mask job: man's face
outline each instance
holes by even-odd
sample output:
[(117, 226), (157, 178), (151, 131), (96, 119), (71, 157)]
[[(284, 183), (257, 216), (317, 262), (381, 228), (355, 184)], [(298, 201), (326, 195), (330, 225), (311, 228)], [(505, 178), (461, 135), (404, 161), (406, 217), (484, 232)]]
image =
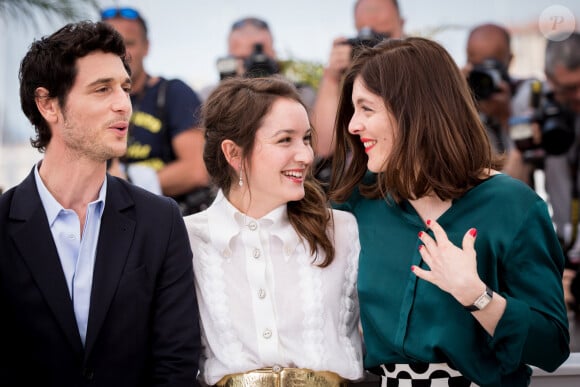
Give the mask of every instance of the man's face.
[(256, 44), (262, 44), (264, 52), (267, 56), (273, 59), (275, 58), (275, 52), (273, 46), (273, 40), (270, 32), (265, 29), (261, 29), (251, 25), (247, 25), (231, 32), (228, 43), (228, 52), (231, 56), (244, 59), (249, 57), (253, 52)]
[(554, 96), (557, 102), (574, 112), (576, 114), (580, 114), (580, 67), (573, 69), (569, 69), (560, 64), (557, 64), (552, 75), (547, 77), (554, 92)]
[(355, 10), (355, 26), (358, 32), (364, 27), (368, 27), (376, 32), (387, 35), (391, 38), (401, 38), (403, 35), (403, 30), (404, 20), (400, 17), (399, 13), (392, 0), (361, 0)]
[(77, 74), (73, 85), (66, 99), (66, 104), (59, 113), (57, 121), (53, 126), (53, 135), (51, 142), (60, 142), (63, 148), (68, 150), (76, 158), (88, 159), (92, 161), (103, 162), (111, 158), (121, 156), (126, 152), (127, 136), (130, 116), (132, 112), (129, 94), (131, 86), (131, 81), (120, 58), (114, 54), (97, 51), (78, 59), (76, 64)]
[(264, 54), (273, 59), (277, 58), (273, 47), (273, 39), (271, 34), (268, 30), (248, 24), (233, 31), (230, 34), (228, 42), (228, 54), (237, 59), (237, 73), (240, 75), (245, 72), (244, 65), (244, 60), (251, 56), (254, 51), (256, 43), (262, 45)]
[(487, 59), (495, 59), (504, 65), (506, 69), (508, 68), (511, 60), (511, 52), (505, 37), (498, 31), (492, 30), (494, 31), (486, 31), (474, 32), (467, 42), (467, 51), (466, 49), (468, 66), (471, 66), (480, 64)]
[(109, 19), (105, 21), (118, 31), (123, 38), (128, 56), (133, 78), (137, 80), (144, 71), (144, 58), (148, 55), (149, 43), (138, 20), (130, 20), (118, 17), (116, 18)]

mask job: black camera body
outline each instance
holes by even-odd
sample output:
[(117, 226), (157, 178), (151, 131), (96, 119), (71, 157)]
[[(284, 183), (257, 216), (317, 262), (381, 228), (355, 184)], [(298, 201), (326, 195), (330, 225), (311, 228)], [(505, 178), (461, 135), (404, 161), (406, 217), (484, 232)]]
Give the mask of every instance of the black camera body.
[(361, 29), (356, 37), (347, 39), (347, 43), (354, 47), (361, 46), (369, 47), (373, 47), (384, 39), (388, 39), (390, 36), (387, 34), (379, 33), (373, 30), (369, 27), (363, 27)]
[(484, 100), (490, 98), (492, 94), (500, 91), (500, 85), (503, 80), (510, 84), (510, 78), (506, 68), (501, 62), (492, 58), (484, 60), (481, 64), (474, 65), (467, 78), (468, 83), (477, 100)]
[(575, 137), (574, 125), (575, 117), (572, 112), (564, 108), (559, 104), (555, 100), (552, 92), (545, 94), (540, 105), (533, 116), (533, 120), (539, 124), (541, 129), (542, 139), (541, 146), (548, 154), (557, 155), (565, 153), (570, 148), (574, 141)]
[(254, 50), (252, 54), (244, 60), (245, 77), (265, 77), (273, 75), (278, 73), (279, 71), (278, 65), (276, 61), (266, 55), (263, 51), (263, 45), (259, 43), (254, 45)]
[(370, 48), (373, 47), (382, 41), (390, 38), (389, 34), (380, 33), (373, 30), (369, 27), (363, 27), (359, 32), (359, 34), (355, 37), (347, 39), (346, 44), (349, 44), (352, 48), (352, 57), (354, 57), (358, 49), (362, 47), (366, 47)]
[[(510, 120), (510, 135), (516, 146), (523, 153), (536, 149), (542, 149), (546, 154), (553, 155), (560, 155), (566, 153), (572, 145), (575, 139), (575, 134), (574, 127), (575, 117), (574, 113), (564, 108), (556, 101), (552, 92), (547, 92), (539, 95), (542, 86), (536, 86), (541, 83), (538, 80), (536, 84), (532, 86), (532, 90), (533, 112), (530, 117), (515, 117)], [(533, 140), (533, 132), (531, 126), (532, 122), (539, 124), (541, 135), (541, 144), (536, 144)]]
[(243, 60), (243, 74), (239, 74), (238, 69), (240, 59), (230, 56), (218, 59), (216, 64), (221, 80), (239, 75), (242, 75), (246, 77), (266, 77), (279, 73), (279, 67), (276, 61), (266, 55), (263, 51), (263, 45), (259, 43), (255, 43), (252, 54)]

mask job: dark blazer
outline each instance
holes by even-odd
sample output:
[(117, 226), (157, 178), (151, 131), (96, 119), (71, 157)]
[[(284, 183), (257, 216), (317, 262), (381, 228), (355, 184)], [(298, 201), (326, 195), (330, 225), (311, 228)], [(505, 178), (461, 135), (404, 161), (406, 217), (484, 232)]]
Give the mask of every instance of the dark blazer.
[(57, 387), (80, 386), (195, 386), (200, 345), (198, 313), (193, 280), (192, 255), (184, 224), (176, 203), (171, 199), (155, 195), (114, 177), (107, 176), (107, 193), (96, 254), (86, 341), (86, 348), (82, 346), (69, 293), (56, 248), (37, 189), (33, 172), (21, 184), (0, 196), (0, 386), (53, 386)]

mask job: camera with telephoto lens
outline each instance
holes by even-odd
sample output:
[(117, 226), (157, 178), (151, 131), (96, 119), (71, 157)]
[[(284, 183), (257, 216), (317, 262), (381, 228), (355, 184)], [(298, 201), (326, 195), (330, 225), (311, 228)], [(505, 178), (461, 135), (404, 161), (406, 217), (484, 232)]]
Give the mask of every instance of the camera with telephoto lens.
[(254, 50), (252, 54), (247, 58), (244, 61), (245, 76), (253, 78), (256, 77), (265, 77), (273, 75), (278, 73), (279, 71), (278, 65), (276, 61), (266, 55), (263, 51), (263, 45), (259, 43), (254, 45)]
[(254, 46), (254, 50), (250, 56), (243, 60), (243, 67), (242, 74), (239, 74), (238, 68), (240, 67), (240, 59), (231, 56), (219, 58), (216, 65), (220, 76), (220, 80), (240, 75), (247, 77), (266, 77), (279, 73), (279, 68), (277, 62), (266, 55), (263, 51), (263, 45), (257, 42)]
[[(523, 153), (530, 150), (541, 148), (548, 154), (553, 155), (559, 155), (563, 154), (569, 150), (575, 138), (574, 125), (575, 117), (574, 113), (564, 108), (555, 100), (552, 92), (547, 92), (537, 98), (535, 109), (530, 117), (513, 117), (510, 121), (510, 135), (518, 149)], [(541, 135), (541, 144), (536, 144), (533, 140), (533, 136), (532, 123), (538, 123)]]
[(369, 27), (362, 27), (359, 33), (356, 37), (347, 39), (346, 44), (351, 45), (352, 49), (352, 56), (354, 57), (358, 48), (363, 47), (373, 47), (382, 41), (390, 38), (389, 34), (379, 33), (373, 30)]
[(490, 58), (484, 60), (481, 64), (474, 65), (467, 78), (468, 83), (477, 100), (485, 100), (491, 97), (495, 93), (501, 90), (500, 85), (503, 80), (510, 84), (510, 79), (506, 68), (501, 62), (495, 59)]

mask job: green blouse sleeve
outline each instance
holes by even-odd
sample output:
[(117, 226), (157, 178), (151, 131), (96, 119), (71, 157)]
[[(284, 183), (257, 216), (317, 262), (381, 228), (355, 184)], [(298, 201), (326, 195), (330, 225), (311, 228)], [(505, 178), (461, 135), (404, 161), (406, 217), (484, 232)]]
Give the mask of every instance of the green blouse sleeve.
[(533, 365), (550, 372), (555, 370), (569, 355), (569, 339), (568, 322), (562, 287), (562, 275), (564, 264), (564, 257), (552, 225), (545, 202), (539, 200), (529, 211), (516, 233), (512, 244), (505, 253), (500, 265), (499, 292), (507, 301), (506, 309), (495, 330), (494, 336), (489, 338), (489, 343), (502, 367), (502, 373), (510, 373), (522, 363)]

